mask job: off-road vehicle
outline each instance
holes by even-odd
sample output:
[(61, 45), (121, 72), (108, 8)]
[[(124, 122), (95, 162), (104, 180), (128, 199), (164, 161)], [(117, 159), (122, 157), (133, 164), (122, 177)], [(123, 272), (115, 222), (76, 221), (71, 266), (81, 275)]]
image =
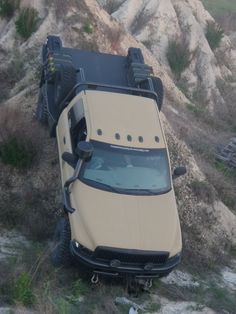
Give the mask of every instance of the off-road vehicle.
[(182, 245), (180, 225), (172, 182), (172, 176), (178, 176), (185, 173), (185, 167), (177, 167), (171, 175), (168, 151), (159, 115), (163, 100), (163, 86), (160, 78), (152, 76), (152, 68), (145, 64), (141, 49), (129, 48), (127, 56), (113, 55), (63, 47), (59, 37), (49, 36), (42, 50), (43, 65), (38, 104), (36, 115), (39, 121), (49, 126), (50, 135), (57, 138), (63, 193), (65, 217), (60, 220), (57, 226), (55, 236), (57, 243), (52, 252), (52, 259), (55, 265), (67, 265), (72, 257), (92, 270), (94, 274), (117, 276), (127, 275), (135, 277), (151, 278), (166, 275), (180, 262)]

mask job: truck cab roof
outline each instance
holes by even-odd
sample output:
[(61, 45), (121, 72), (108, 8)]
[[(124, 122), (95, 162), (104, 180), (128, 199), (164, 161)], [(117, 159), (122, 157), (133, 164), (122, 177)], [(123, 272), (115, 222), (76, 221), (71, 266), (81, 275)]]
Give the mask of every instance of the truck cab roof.
[(86, 119), (88, 121), (87, 125), (90, 130), (90, 138), (95, 140), (118, 145), (145, 148), (161, 148), (165, 147), (164, 138), (162, 132), (158, 110), (155, 102), (153, 99), (131, 95), (114, 93), (101, 91), (86, 91), (84, 98), (84, 103)]

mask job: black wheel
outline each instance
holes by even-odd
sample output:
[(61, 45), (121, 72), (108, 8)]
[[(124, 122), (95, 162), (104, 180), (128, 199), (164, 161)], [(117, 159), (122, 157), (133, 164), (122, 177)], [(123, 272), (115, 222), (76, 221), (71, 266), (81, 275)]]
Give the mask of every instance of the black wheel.
[(163, 104), (164, 92), (163, 84), (160, 78), (156, 77), (151, 77), (151, 78), (153, 85), (154, 90), (156, 93), (158, 97), (158, 106), (160, 112)]
[(40, 89), (39, 94), (37, 108), (36, 113), (36, 117), (39, 122), (45, 125), (47, 125), (48, 119), (48, 113), (47, 106), (43, 93), (43, 85)]
[[(76, 72), (74, 68), (71, 64), (60, 64), (60, 69), (57, 74), (55, 79), (54, 88), (54, 102), (56, 106), (60, 106), (62, 101), (63, 101), (71, 90), (72, 90), (76, 83)], [(59, 108), (59, 112), (60, 111), (64, 108)], [(72, 96), (71, 99), (74, 95), (74, 92)]]
[(62, 46), (62, 42), (60, 38), (61, 37), (56, 36), (53, 36), (51, 35), (47, 37), (47, 41), (46, 43), (47, 49), (51, 52), (57, 52), (57, 53), (61, 50)]
[(68, 218), (61, 218), (58, 223), (56, 227), (54, 235), (53, 242), (51, 246), (51, 256), (52, 262), (55, 267), (59, 267), (63, 266), (68, 267), (71, 263), (71, 256), (69, 248), (70, 245), (71, 235), (70, 227)]
[(133, 63), (137, 63), (144, 64), (144, 59), (141, 49), (137, 48), (130, 47), (128, 50), (128, 56), (127, 54), (129, 64)]

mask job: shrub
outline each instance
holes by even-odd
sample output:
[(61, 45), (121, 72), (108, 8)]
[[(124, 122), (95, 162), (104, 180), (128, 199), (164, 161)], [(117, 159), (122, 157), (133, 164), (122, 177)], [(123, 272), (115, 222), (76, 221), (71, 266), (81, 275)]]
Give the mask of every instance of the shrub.
[(190, 183), (190, 187), (191, 187), (194, 193), (197, 197), (198, 199), (210, 204), (214, 203), (216, 196), (214, 189), (210, 184), (205, 181), (201, 181), (195, 180)]
[(18, 138), (18, 139), (14, 137), (12, 138), (0, 145), (0, 158), (3, 163), (8, 164), (14, 167), (21, 169), (27, 168), (31, 165), (35, 155), (34, 149), (32, 147), (31, 143)]
[(178, 78), (180, 78), (181, 74), (189, 65), (191, 61), (191, 53), (187, 46), (187, 43), (186, 43), (179, 39), (180, 40), (171, 40), (169, 43), (167, 50), (167, 59), (170, 67), (172, 71), (176, 76)]
[(208, 22), (206, 30), (206, 38), (212, 50), (214, 50), (218, 47), (219, 47), (221, 41), (223, 37), (224, 32), (223, 31), (219, 25), (213, 22)]
[(28, 39), (31, 35), (31, 34), (37, 30), (37, 26), (39, 21), (38, 12), (34, 8), (28, 7), (20, 10), (20, 13), (18, 18), (15, 23), (17, 32), (19, 35), (25, 39)]
[(83, 31), (89, 34), (91, 34), (93, 31), (93, 26), (90, 24), (92, 23), (86, 22), (83, 27)]
[(31, 278), (29, 274), (25, 272), (24, 272), (20, 274), (20, 275), (17, 279), (14, 285), (13, 294), (14, 300), (21, 303), (22, 304), (27, 306), (33, 304), (35, 300), (35, 297), (32, 291), (32, 289)]
[(0, 3), (0, 16), (2, 17), (11, 18), (14, 14), (15, 10), (18, 9), (20, 0), (1, 0)]

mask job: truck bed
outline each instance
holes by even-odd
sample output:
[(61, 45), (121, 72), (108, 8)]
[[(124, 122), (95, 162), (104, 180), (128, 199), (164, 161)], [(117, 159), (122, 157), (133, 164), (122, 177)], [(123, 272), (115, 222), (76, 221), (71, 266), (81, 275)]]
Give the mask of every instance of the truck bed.
[(77, 49), (65, 48), (63, 47), (60, 52), (61, 56), (66, 55), (70, 56), (73, 64), (76, 70), (84, 69), (84, 77), (85, 81), (92, 82), (100, 84), (105, 84), (123, 86), (129, 87), (127, 76), (127, 57), (102, 53), (95, 52), (91, 51), (86, 51)]
[(43, 60), (43, 70), (40, 84), (41, 92), (44, 98), (49, 115), (49, 119), (54, 126), (54, 130), (60, 114), (63, 110), (75, 96), (83, 90), (89, 89), (100, 90), (119, 93), (131, 94), (154, 99), (158, 103), (158, 97), (153, 84), (152, 68), (145, 64), (141, 50), (137, 48), (129, 48), (127, 56), (123, 56), (97, 52), (64, 47), (59, 37), (55, 36), (48, 36), (47, 42), (43, 46), (42, 52)]

